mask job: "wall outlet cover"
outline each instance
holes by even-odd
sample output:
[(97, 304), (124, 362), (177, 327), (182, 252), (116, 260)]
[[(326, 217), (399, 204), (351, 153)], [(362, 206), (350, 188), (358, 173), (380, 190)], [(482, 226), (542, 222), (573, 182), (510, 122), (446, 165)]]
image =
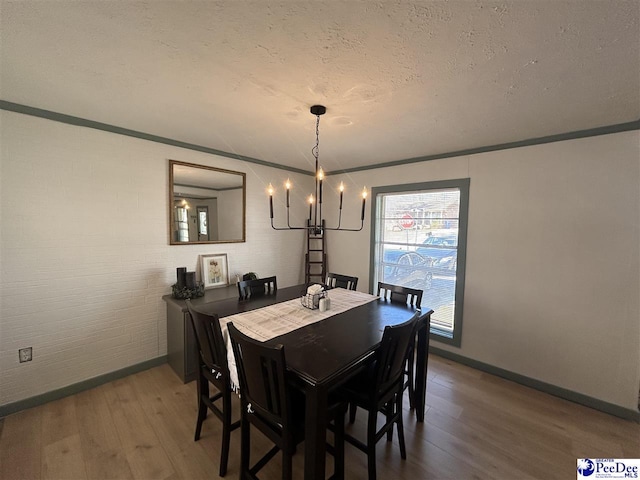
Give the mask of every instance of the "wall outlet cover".
[(19, 349), (19, 359), (20, 363), (27, 362), (32, 360), (32, 347), (26, 347), (28, 348)]

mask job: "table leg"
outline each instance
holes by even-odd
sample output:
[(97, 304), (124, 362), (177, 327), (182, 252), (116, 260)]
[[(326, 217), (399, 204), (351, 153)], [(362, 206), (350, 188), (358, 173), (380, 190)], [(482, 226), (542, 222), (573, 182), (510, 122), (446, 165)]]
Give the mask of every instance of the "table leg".
[(327, 391), (323, 388), (316, 385), (307, 385), (306, 390), (305, 435), (305, 447), (304, 476), (305, 480), (325, 479), (325, 474), (326, 437), (327, 415)]
[(421, 322), (421, 326), (418, 331), (417, 356), (416, 360), (415, 375), (414, 404), (418, 422), (423, 422), (424, 420), (426, 397), (427, 373), (428, 352), (429, 342), (430, 318), (430, 313)]

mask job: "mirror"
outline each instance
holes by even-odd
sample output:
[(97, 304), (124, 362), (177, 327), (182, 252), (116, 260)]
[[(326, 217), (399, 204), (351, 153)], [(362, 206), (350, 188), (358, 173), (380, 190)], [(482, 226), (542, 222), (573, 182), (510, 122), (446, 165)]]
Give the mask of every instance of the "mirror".
[(245, 223), (246, 173), (170, 160), (169, 165), (169, 232), (171, 245), (222, 243), (245, 242)]

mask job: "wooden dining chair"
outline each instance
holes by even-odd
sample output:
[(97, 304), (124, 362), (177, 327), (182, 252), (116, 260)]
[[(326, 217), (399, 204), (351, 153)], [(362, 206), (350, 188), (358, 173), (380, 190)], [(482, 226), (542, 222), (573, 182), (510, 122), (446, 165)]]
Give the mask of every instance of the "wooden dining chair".
[[(256, 475), (278, 452), (282, 450), (282, 478), (286, 480), (292, 479), (292, 457), (298, 444), (304, 440), (305, 408), (304, 394), (299, 390), (290, 386), (287, 378), (285, 352), (282, 345), (270, 346), (244, 335), (231, 322), (228, 327), (239, 376), (241, 399), (241, 479), (257, 479)], [(328, 418), (334, 422), (334, 446), (327, 445), (327, 450), (334, 455), (335, 472), (333, 478), (340, 479), (344, 477), (344, 422), (347, 404), (342, 400), (334, 402), (330, 399)], [(251, 424), (264, 434), (275, 446), (252, 466), (250, 460), (251, 442), (250, 438)]]
[(390, 284), (382, 282), (378, 282), (378, 296), (394, 303), (405, 303), (413, 306), (420, 309), (423, 294), (422, 290)]
[(344, 288), (350, 290), (356, 290), (358, 279), (358, 277), (350, 276), (334, 273), (328, 273), (325, 284), (329, 288)]
[[(195, 310), (187, 298), (186, 303), (195, 335), (197, 349), (199, 353), (197, 375), (198, 412), (194, 441), (198, 441), (201, 435), (202, 426), (209, 410), (215, 414), (222, 422), (222, 439), (219, 475), (222, 477), (226, 474), (228, 462), (231, 432), (241, 426), (239, 421), (231, 422), (232, 405), (231, 400), (232, 392), (227, 357), (227, 352), (222, 334), (218, 316), (206, 314)], [(217, 392), (213, 396), (210, 392), (210, 383), (216, 388)], [(217, 401), (221, 401), (221, 406), (216, 405)]]
[[(368, 415), (366, 441), (364, 442), (346, 433), (345, 440), (368, 455), (368, 480), (376, 480), (376, 457), (375, 452), (377, 443), (386, 433), (387, 441), (391, 441), (394, 424), (397, 427), (401, 458), (406, 459), (402, 414), (405, 366), (409, 346), (414, 336), (420, 312), (416, 312), (410, 320), (398, 325), (385, 327), (381, 343), (376, 352), (370, 368), (362, 372), (340, 388), (338, 393), (344, 396), (350, 403), (367, 410)], [(377, 415), (379, 411), (384, 412), (386, 419), (384, 425), (378, 430), (377, 423)], [(355, 416), (350, 415), (350, 423), (355, 422)]]
[[(422, 290), (379, 282), (378, 285), (378, 296), (387, 300), (393, 303), (398, 303), (409, 304), (416, 308), (421, 308), (423, 292)], [(406, 369), (406, 373), (407, 377), (405, 382), (404, 389), (409, 389), (409, 396), (410, 408), (413, 409), (415, 405), (414, 401), (415, 393), (415, 380), (414, 376), (415, 362), (415, 338), (410, 345)]]
[(276, 276), (271, 276), (260, 279), (252, 280), (245, 280), (237, 282), (239, 297), (242, 300), (252, 297), (276, 293), (277, 287), (277, 281)]

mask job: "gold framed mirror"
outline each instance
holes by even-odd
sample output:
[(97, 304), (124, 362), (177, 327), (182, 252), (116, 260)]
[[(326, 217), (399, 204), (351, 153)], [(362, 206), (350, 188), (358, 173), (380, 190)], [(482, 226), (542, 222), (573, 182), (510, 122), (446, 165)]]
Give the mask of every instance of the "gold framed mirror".
[(173, 160), (169, 160), (169, 237), (171, 245), (229, 243), (246, 242), (246, 221), (246, 173), (239, 172)]

